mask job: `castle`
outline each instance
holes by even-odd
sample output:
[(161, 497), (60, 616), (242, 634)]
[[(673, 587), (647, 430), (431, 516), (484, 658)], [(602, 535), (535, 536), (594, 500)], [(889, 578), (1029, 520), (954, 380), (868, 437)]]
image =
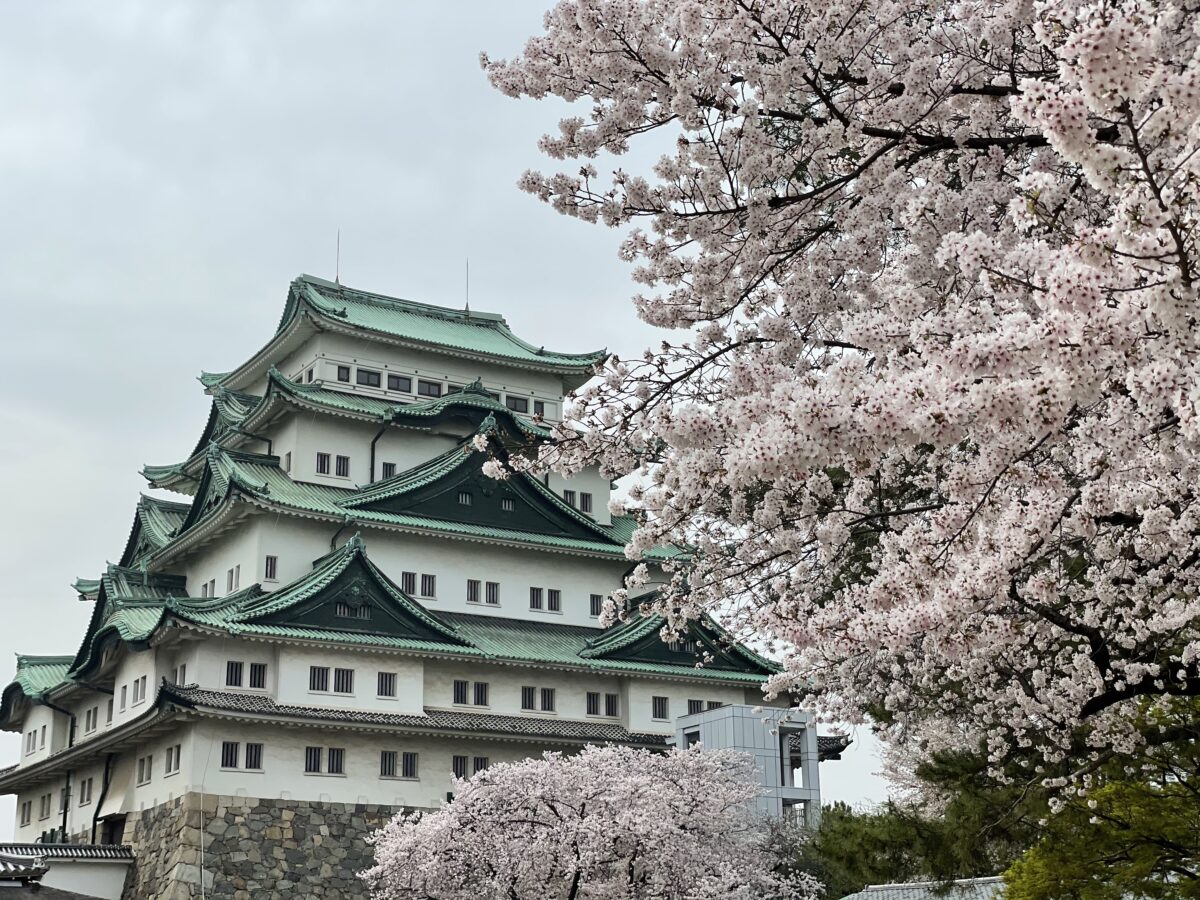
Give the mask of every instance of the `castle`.
[[(0, 791), (17, 795), (16, 841), (130, 845), (137, 863), (125, 896), (349, 896), (362, 892), (352, 873), (370, 863), (363, 837), (401, 808), (431, 808), (446, 800), (453, 780), (499, 762), (603, 741), (659, 749), (675, 741), (677, 718), (733, 705), (763, 703), (760, 685), (775, 667), (706, 620), (672, 644), (660, 639), (661, 620), (637, 615), (606, 629), (597, 623), (604, 601), (635, 564), (623, 552), (635, 522), (609, 512), (610, 483), (593, 470), (565, 480), (554, 472), (493, 480), (480, 471), (489, 453), (517, 452), (547, 438), (569, 392), (586, 382), (605, 353), (557, 353), (520, 340), (498, 314), (441, 308), (352, 289), (303, 275), (291, 284), (278, 329), (262, 348), (231, 372), (200, 375), (212, 409), (193, 451), (181, 462), (144, 468), (149, 486), (178, 497), (141, 496), (119, 561), (74, 587), (93, 613), (77, 650), (53, 657), (22, 656), (0, 703), (0, 727), (23, 734), (19, 762), (0, 773)], [(650, 552), (651, 569), (673, 551)]]

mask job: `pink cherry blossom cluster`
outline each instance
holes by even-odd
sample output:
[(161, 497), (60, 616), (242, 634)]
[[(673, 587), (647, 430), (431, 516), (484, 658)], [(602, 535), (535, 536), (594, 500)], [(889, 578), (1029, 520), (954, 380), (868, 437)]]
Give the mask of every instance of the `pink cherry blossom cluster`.
[[(559, 96), (580, 107), (541, 148), (556, 160), (581, 160), (578, 173), (526, 174), (520, 184), (564, 213), (626, 230), (621, 252), (644, 289), (634, 300), (641, 318), (682, 335), (634, 360), (610, 358), (537, 463), (567, 472), (596, 464), (607, 477), (637, 476), (627, 507), (641, 519), (629, 556), (666, 544), (690, 549), (653, 605), (672, 626), (707, 611), (768, 642), (787, 667), (769, 687), (809, 696), (831, 715), (857, 721), (873, 712), (898, 739), (952, 721), (1002, 763), (1027, 750), (1033, 770), (1048, 773), (1113, 753), (1164, 750), (1200, 685), (1200, 329), (1199, 324), (1200, 16), (1193, 7), (1149, 0), (962, 0), (952, 3), (881, 0), (563, 0), (516, 60), (482, 60), (491, 83), (509, 96)], [(650, 172), (597, 174), (601, 154), (622, 154), (654, 132), (675, 142)]]
[(636, 900), (640, 898), (670, 898), (674, 900), (739, 900), (816, 898), (820, 888), (810, 876), (776, 874), (765, 824), (752, 810), (759, 775), (750, 757), (730, 751), (686, 750), (660, 754), (628, 747), (588, 747), (575, 756), (547, 752), (543, 758), (500, 764), (454, 784), (454, 800), (436, 811), (398, 816), (374, 836), (376, 865), (362, 874), (377, 900), (480, 900), (484, 898), (587, 900)]

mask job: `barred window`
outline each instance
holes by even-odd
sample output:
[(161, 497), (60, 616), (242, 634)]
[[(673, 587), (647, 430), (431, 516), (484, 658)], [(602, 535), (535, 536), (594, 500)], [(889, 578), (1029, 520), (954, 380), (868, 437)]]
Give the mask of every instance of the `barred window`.
[(704, 704), (702, 700), (690, 699), (688, 701), (688, 714), (691, 715), (702, 712), (704, 708)]
[(711, 710), (720, 708), (726, 704), (719, 701), (708, 701), (707, 705), (707, 709)]
[(458, 491), (458, 501), (460, 505), (469, 506), (473, 505), (473, 494), (469, 491)]
[(353, 694), (354, 670), (346, 668), (334, 668), (334, 693)]
[[(240, 687), (243, 682), (243, 663), (239, 661), (227, 661), (226, 685)], [(135, 687), (135, 702), (138, 700), (137, 691)]]
[(245, 753), (245, 768), (249, 770), (261, 770), (263, 767), (263, 744), (255, 742), (246, 744)]
[(468, 579), (466, 583), (467, 588), (466, 593), (466, 601), (470, 603), (480, 603), (480, 598), (481, 581)]
[(350, 471), (350, 457), (339, 454), (336, 458), (335, 474), (339, 477), (349, 477)]
[(535, 699), (536, 691), (534, 687), (530, 686), (523, 686), (521, 689), (521, 708), (524, 710), (535, 710)]
[(652, 699), (652, 718), (656, 720), (665, 720), (669, 719), (669, 702), (667, 697), (655, 696)]
[(394, 477), (396, 473), (396, 464), (393, 462), (382, 462), (382, 478), (385, 480)]
[(600, 714), (600, 704), (601, 696), (599, 692), (587, 692), (586, 699), (586, 714), (596, 716)]
[(397, 755), (396, 751), (390, 751), (386, 750), (381, 752), (380, 763), (380, 776), (390, 778), (396, 776)]
[(476, 756), (473, 761), (473, 769), (474, 773), (478, 773), (484, 770), (488, 767), (489, 763), (488, 757), (482, 757)]
[(267, 665), (263, 663), (251, 663), (249, 667), (249, 677), (248, 686), (253, 689), (266, 689)]
[(511, 512), (515, 510), (515, 502), (514, 498), (506, 498), (501, 498), (501, 510), (505, 512)]
[(378, 677), (377, 694), (381, 697), (396, 697), (397, 674), (393, 672), (379, 672)]
[(586, 513), (591, 513), (593, 505), (593, 494), (586, 492), (580, 492), (580, 510)]
[(543, 608), (543, 589), (539, 587), (530, 587), (530, 598), (529, 603), (530, 609), (534, 609), (539, 610)]
[(541, 688), (541, 710), (545, 712), (555, 712), (555, 688)]
[(607, 693), (605, 696), (605, 715), (611, 717), (615, 717), (619, 716), (619, 695), (615, 693)]
[(500, 601), (499, 593), (500, 587), (499, 583), (495, 582), (486, 582), (485, 598), (488, 605), (499, 605)]
[(329, 774), (344, 774), (344, 762), (345, 752), (343, 748), (331, 748), (328, 748), (327, 758)]
[(331, 454), (324, 452), (318, 452), (316, 455), (316, 470), (317, 474), (329, 475), (330, 471)]
[(455, 680), (453, 683), (453, 704), (467, 704), (468, 700), (469, 682), (465, 680)]
[(240, 744), (235, 741), (226, 741), (222, 744), (221, 767), (229, 769), (238, 768), (240, 756)]
[(452, 770), (455, 777), (460, 779), (467, 777), (468, 763), (468, 757), (464, 755), (454, 755), (452, 759)]
[(401, 572), (401, 589), (407, 595), (412, 596), (416, 594), (417, 576), (415, 572)]
[(489, 693), (489, 685), (485, 682), (475, 682), (474, 687), (474, 705), (481, 706), (485, 706), (489, 705), (488, 701)]
[(557, 589), (548, 589), (547, 594), (547, 607), (550, 612), (561, 612), (561, 590)]
[(577, 507), (576, 494), (576, 490), (566, 489), (563, 492), (563, 500), (569, 505), (573, 507)]
[(404, 778), (412, 778), (414, 779), (418, 777), (418, 754), (415, 752), (404, 752), (402, 755), (402, 763), (401, 776)]
[(310, 679), (309, 690), (317, 692), (327, 692), (329, 689), (329, 667), (325, 666), (310, 666)]
[(427, 598), (434, 598), (436, 595), (436, 576), (429, 574), (422, 574), (421, 579), (421, 596)]
[(323, 747), (306, 747), (305, 754), (305, 767), (304, 771), (307, 773), (317, 773), (321, 772), (323, 753)]
[(593, 617), (600, 617), (603, 607), (603, 595), (599, 594), (591, 594), (589, 601), (589, 614)]
[(277, 579), (278, 558), (274, 555), (268, 555), (265, 557), (264, 572), (264, 580), (272, 581)]

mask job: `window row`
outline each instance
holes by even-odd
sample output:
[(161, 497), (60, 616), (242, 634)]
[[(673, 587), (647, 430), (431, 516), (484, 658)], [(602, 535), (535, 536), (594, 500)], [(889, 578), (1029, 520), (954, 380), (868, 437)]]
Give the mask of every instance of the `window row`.
[[(378, 369), (360, 366), (336, 365), (336, 381), (347, 384), (354, 383), (360, 386), (378, 389), (382, 389), (386, 381), (386, 390), (431, 398), (435, 398), (463, 390), (463, 385), (417, 378), (411, 376), (385, 372)], [(505, 404), (508, 408), (520, 413), (529, 413), (531, 408), (535, 415), (544, 416), (546, 411), (544, 401), (507, 393), (503, 396)], [(314, 371), (311, 366), (305, 373), (305, 380), (310, 383), (313, 379)], [(487, 391), (498, 402), (502, 396), (497, 392)]]
[(420, 574), (420, 591), (417, 590), (418, 582), (418, 574), (414, 572), (401, 572), (401, 589), (406, 595), (428, 599), (436, 599), (436, 576), (432, 574)]
[[(345, 455), (337, 455), (333, 456), (328, 452), (316, 452), (316, 473), (323, 475), (333, 474), (337, 477), (349, 478), (350, 474), (350, 457)], [(331, 458), (334, 464), (331, 472)]]
[(589, 514), (593, 512), (593, 494), (589, 492), (578, 492), (572, 489), (564, 489), (563, 494), (563, 500), (569, 505)]
[(251, 771), (263, 771), (263, 743), (251, 742), (224, 741), (222, 745), (221, 762), (221, 769), (243, 769)]
[[(28, 755), (44, 748), (46, 743), (47, 725), (43, 725), (38, 729), (34, 729), (26, 733), (25, 738), (25, 754)], [(40, 734), (40, 744), (39, 741), (39, 732)]]
[(252, 689), (265, 690), (267, 686), (267, 663), (251, 663), (247, 666), (243, 661), (227, 661), (225, 685), (229, 687), (245, 687)]
[(452, 698), (455, 705), (489, 706), (489, 682), (472, 682), (457, 679), (453, 681)]
[(562, 594), (561, 589), (536, 587), (530, 586), (529, 591), (529, 609), (534, 610), (545, 610), (551, 612), (562, 612)]

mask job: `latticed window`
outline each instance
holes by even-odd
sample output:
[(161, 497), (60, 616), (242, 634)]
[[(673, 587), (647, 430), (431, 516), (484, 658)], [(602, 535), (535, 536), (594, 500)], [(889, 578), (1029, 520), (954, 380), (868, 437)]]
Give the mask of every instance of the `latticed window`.
[(530, 608), (539, 610), (543, 608), (543, 589), (539, 587), (530, 587), (530, 599), (529, 604)]
[(561, 590), (557, 589), (548, 589), (547, 594), (547, 607), (550, 612), (560, 612), (562, 607), (561, 600)]
[(326, 692), (329, 690), (329, 667), (323, 666), (310, 666), (310, 678), (309, 691)]
[(488, 757), (474, 757), (473, 768), (474, 773), (478, 773), (484, 770), (488, 767), (489, 763)]
[(401, 572), (401, 590), (410, 596), (416, 595), (417, 575), (415, 572)]
[(496, 582), (486, 582), (486, 603), (490, 605), (499, 605), (500, 601), (500, 585)]
[(453, 683), (453, 703), (458, 704), (467, 704), (468, 700), (469, 682), (465, 680), (455, 680)]
[(251, 770), (261, 770), (263, 767), (263, 743), (247, 743), (245, 750), (245, 768)]
[(248, 687), (255, 689), (266, 689), (267, 665), (263, 663), (251, 663), (249, 667), (249, 676)]
[(380, 766), (380, 777), (395, 777), (397, 766), (397, 751), (381, 751)]
[(489, 697), (489, 685), (485, 682), (475, 682), (474, 687), (474, 705), (483, 706), (489, 705), (488, 699)]
[(349, 456), (337, 455), (335, 465), (335, 474), (339, 477), (349, 477), (350, 471), (350, 460)]
[(521, 708), (524, 710), (535, 710), (536, 691), (534, 687), (530, 686), (523, 686), (521, 689)]
[(587, 692), (586, 699), (586, 714), (596, 716), (600, 714), (600, 706), (601, 696), (599, 692)]
[(418, 778), (418, 754), (415, 752), (404, 752), (402, 755), (402, 763), (401, 776), (405, 778)]
[(237, 742), (225, 741), (222, 745), (221, 768), (237, 768), (239, 764), (240, 752), (240, 744)]
[(468, 757), (464, 755), (454, 755), (452, 759), (452, 770), (455, 777), (460, 778), (466, 778), (468, 769)]
[(436, 595), (436, 576), (429, 574), (422, 574), (421, 579), (421, 597), (434, 598)]
[[(239, 661), (227, 661), (226, 686), (231, 686), (240, 687), (243, 682), (243, 663)], [(138, 700), (136, 688), (135, 690), (135, 702)]]
[(652, 718), (656, 720), (665, 720), (669, 719), (669, 702), (667, 697), (655, 696), (652, 699)]
[(318, 452), (316, 455), (316, 470), (317, 474), (328, 475), (330, 472), (331, 454), (324, 452)]
[(321, 772), (323, 753), (323, 747), (306, 747), (305, 754), (305, 773), (317, 773)]
[(345, 752), (343, 748), (331, 748), (327, 749), (328, 774), (344, 774), (344, 766)]
[(481, 590), (481, 581), (468, 579), (466, 583), (467, 588), (466, 593), (466, 601), (470, 603), (479, 603), (481, 598), (480, 596)]
[(381, 697), (396, 697), (397, 674), (393, 672), (378, 672), (378, 687), (377, 694)]
[(541, 710), (545, 712), (551, 712), (555, 711), (555, 705), (556, 693), (554, 688), (544, 688), (541, 689)]
[(704, 710), (704, 703), (702, 700), (690, 699), (688, 701), (688, 714), (691, 715), (699, 713)]
[(333, 689), (335, 693), (349, 694), (353, 693), (354, 673), (354, 669), (342, 668), (334, 668), (334, 685)]
[(598, 617), (601, 615), (603, 606), (603, 595), (599, 594), (591, 594), (589, 600), (589, 614), (593, 617)]

